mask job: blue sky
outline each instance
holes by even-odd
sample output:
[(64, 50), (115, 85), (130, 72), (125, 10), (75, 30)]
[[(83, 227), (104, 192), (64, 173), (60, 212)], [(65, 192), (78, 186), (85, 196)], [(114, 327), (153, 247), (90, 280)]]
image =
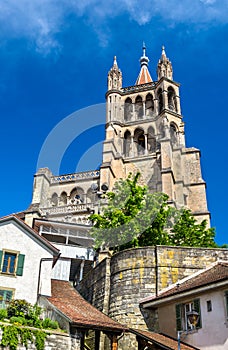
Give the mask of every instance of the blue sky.
[[(207, 183), (208, 204), (217, 233), (216, 240), (219, 244), (228, 243), (227, 228), (225, 217), (228, 194), (227, 179), (227, 142), (228, 120), (227, 110), (228, 52), (228, 0), (146, 0), (142, 1), (138, 0), (69, 0), (65, 1), (39, 0), (7, 0), (0, 3), (0, 103), (1, 129), (0, 216), (26, 209), (31, 202), (33, 175), (36, 171), (39, 155), (46, 138), (50, 132), (70, 114), (82, 108), (105, 102), (107, 73), (113, 63), (113, 56), (117, 55), (118, 64), (123, 72), (123, 86), (133, 85), (138, 75), (142, 41), (145, 41), (150, 62), (149, 70), (154, 80), (156, 79), (156, 66), (161, 54), (161, 46), (165, 44), (167, 56), (172, 60), (175, 80), (181, 83), (181, 102), (185, 125), (187, 146), (194, 146), (201, 149), (203, 176)], [(78, 136), (67, 148), (62, 158), (60, 169), (61, 174), (86, 169), (77, 165), (82, 156), (89, 162), (91, 152), (85, 153), (91, 146), (97, 155), (104, 134), (99, 115), (97, 121), (95, 116), (91, 124), (93, 128)], [(99, 158), (90, 163), (94, 166), (99, 164)], [(58, 149), (58, 143), (51, 156)], [(60, 133), (59, 139), (66, 137)], [(92, 167), (88, 164), (87, 169)]]

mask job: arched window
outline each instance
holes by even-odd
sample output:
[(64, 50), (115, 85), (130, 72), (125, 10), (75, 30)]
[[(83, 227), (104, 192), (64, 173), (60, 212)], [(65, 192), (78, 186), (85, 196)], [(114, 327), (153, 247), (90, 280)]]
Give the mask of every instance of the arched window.
[(147, 116), (149, 117), (153, 115), (154, 108), (154, 104), (152, 95), (150, 94), (149, 93), (146, 97), (145, 107), (145, 111), (146, 115)]
[(70, 199), (72, 204), (79, 204), (84, 202), (84, 191), (80, 188), (75, 188), (71, 191), (70, 195)]
[(154, 153), (156, 150), (156, 141), (154, 129), (153, 127), (149, 127), (148, 132), (148, 152), (150, 153)]
[(124, 139), (123, 150), (125, 156), (128, 157), (130, 156), (131, 144), (131, 135), (129, 131), (126, 131), (124, 135)]
[(175, 124), (173, 123), (171, 123), (170, 126), (170, 136), (172, 143), (177, 144), (178, 139), (177, 136), (177, 128)]
[(158, 101), (158, 110), (159, 114), (161, 113), (164, 107), (163, 100), (163, 98), (162, 89), (159, 89), (157, 93)]
[(145, 138), (144, 133), (142, 129), (136, 129), (134, 135), (134, 141), (136, 145), (137, 155), (144, 155), (145, 153)]
[(53, 206), (57, 206), (58, 204), (58, 195), (55, 193), (53, 193), (51, 199), (51, 205)]
[(66, 192), (62, 192), (60, 196), (60, 200), (59, 204), (62, 205), (66, 205), (67, 203), (67, 193)]
[(137, 96), (135, 103), (135, 108), (136, 118), (138, 119), (142, 119), (143, 117), (143, 105), (142, 98), (141, 96)]
[(171, 87), (169, 87), (168, 90), (168, 108), (173, 111), (176, 111), (177, 110), (177, 106), (175, 92), (173, 88)]
[(132, 119), (133, 107), (131, 98), (128, 97), (125, 101), (124, 108), (124, 120), (126, 121), (130, 121)]

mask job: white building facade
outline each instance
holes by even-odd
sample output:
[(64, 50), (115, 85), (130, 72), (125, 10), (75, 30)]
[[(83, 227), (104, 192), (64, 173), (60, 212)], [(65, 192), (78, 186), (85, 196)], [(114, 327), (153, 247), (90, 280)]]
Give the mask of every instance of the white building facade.
[(0, 219), (0, 307), (5, 307), (8, 301), (12, 299), (24, 299), (33, 304), (37, 301), (38, 295), (51, 295), (51, 277), (53, 265), (59, 254), (59, 250), (54, 247), (47, 241), (41, 237), (32, 229), (21, 220), (14, 215)]

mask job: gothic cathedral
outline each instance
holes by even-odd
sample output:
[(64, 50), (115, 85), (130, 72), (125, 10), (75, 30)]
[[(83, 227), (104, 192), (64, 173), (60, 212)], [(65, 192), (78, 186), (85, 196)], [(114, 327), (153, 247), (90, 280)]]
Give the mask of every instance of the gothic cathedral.
[(210, 214), (207, 208), (205, 182), (202, 178), (200, 160), (200, 150), (192, 147), (186, 149), (183, 117), (181, 113), (179, 90), (179, 84), (173, 80), (173, 70), (171, 62), (166, 55), (164, 46), (157, 67), (157, 80), (153, 82), (148, 67), (149, 60), (146, 54), (146, 49), (144, 44), (142, 57), (140, 59), (141, 68), (134, 86), (122, 87), (122, 73), (118, 66), (115, 56), (113, 65), (108, 74), (108, 90), (106, 94), (106, 136), (103, 148), (103, 161), (99, 170), (80, 173), (54, 176), (48, 168), (39, 169), (35, 176), (32, 203), (25, 213), (25, 219), (31, 226), (33, 217), (63, 222), (73, 223), (88, 226), (89, 222), (88, 218), (92, 209), (97, 211), (98, 193), (103, 190), (112, 189), (116, 180), (127, 177), (130, 172), (135, 173), (140, 171), (142, 183), (147, 184), (151, 192), (165, 192), (169, 197), (169, 203), (177, 208), (186, 207), (192, 210), (197, 219), (210, 221)]

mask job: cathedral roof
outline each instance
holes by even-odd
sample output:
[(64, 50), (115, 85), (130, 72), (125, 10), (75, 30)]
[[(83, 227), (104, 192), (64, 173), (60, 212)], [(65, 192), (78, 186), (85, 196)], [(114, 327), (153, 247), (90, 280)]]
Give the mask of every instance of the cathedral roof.
[(143, 54), (141, 58), (140, 59), (141, 69), (137, 79), (135, 85), (139, 85), (152, 82), (153, 81), (149, 72), (148, 67), (149, 59), (146, 55), (146, 48), (144, 43), (143, 45)]

